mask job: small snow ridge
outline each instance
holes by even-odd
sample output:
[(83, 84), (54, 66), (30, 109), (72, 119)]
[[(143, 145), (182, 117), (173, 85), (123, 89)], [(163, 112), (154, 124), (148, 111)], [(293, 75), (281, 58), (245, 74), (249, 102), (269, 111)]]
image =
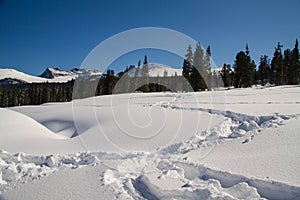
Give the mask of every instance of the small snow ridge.
[(75, 155), (61, 155), (35, 156), (27, 155), (23, 153), (10, 154), (4, 151), (0, 151), (0, 191), (9, 189), (13, 187), (13, 185), (19, 181), (26, 183), (28, 181), (37, 179), (43, 176), (46, 176), (52, 173), (62, 169), (68, 168), (75, 169), (82, 166), (92, 165), (100, 162), (96, 156), (89, 153), (79, 153)]
[[(300, 196), (300, 188), (295, 186), (291, 186), (286, 184), (273, 181), (261, 180), (261, 179), (245, 177), (241, 175), (237, 175), (226, 172), (219, 171), (205, 167), (201, 165), (190, 164), (186, 163), (179, 163), (178, 161), (177, 165), (182, 168), (183, 168), (185, 173), (185, 177), (190, 180), (199, 179), (207, 181), (208, 180), (218, 180), (223, 188), (226, 188), (227, 191), (231, 191), (233, 194), (237, 195), (236, 198), (247, 198), (247, 195), (250, 195), (250, 199), (256, 199), (259, 195), (259, 194), (263, 197), (270, 199), (295, 199)], [(240, 191), (246, 188), (250, 188), (250, 191)], [(251, 195), (254, 195), (257, 197), (251, 197)]]

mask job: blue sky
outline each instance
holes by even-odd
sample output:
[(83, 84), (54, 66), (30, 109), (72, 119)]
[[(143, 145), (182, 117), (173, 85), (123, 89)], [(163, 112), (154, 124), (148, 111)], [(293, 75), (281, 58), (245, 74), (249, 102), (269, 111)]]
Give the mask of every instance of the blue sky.
[[(300, 28), (299, 24), (300, 14), (300, 0), (253, 0), (249, 1), (241, 0), (154, 0), (101, 0), (97, 1), (85, 0), (25, 0), (0, 0), (0, 67), (10, 67), (31, 74), (38, 75), (47, 67), (56, 67), (67, 70), (79, 66), (90, 51), (102, 41), (120, 32), (130, 29), (142, 27), (162, 27), (172, 29), (183, 33), (200, 42), (205, 49), (210, 44), (214, 62), (220, 67), (224, 63), (233, 64), (235, 56), (240, 50), (243, 50), (248, 42), (252, 58), (258, 63), (260, 55), (266, 54), (271, 58), (277, 42), (281, 42), (285, 48), (293, 48), (296, 38), (300, 39)], [(113, 67), (122, 68), (128, 65), (137, 63), (138, 59), (143, 59), (143, 54), (147, 54), (150, 62), (157, 62), (171, 65), (175, 67), (181, 67), (183, 61), (179, 57), (165, 52), (140, 50), (121, 57), (113, 63)]]

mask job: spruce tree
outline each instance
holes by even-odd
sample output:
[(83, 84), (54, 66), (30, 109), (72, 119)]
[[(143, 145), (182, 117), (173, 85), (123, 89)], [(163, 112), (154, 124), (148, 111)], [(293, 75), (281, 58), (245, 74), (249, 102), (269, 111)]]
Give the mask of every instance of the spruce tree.
[(207, 87), (210, 88), (211, 88), (211, 85), (210, 85), (212, 77), (211, 72), (211, 65), (210, 61), (211, 55), (211, 51), (210, 46), (208, 46), (205, 53), (204, 64), (204, 72), (203, 77), (206, 84), (207, 82)]
[(249, 51), (248, 44), (246, 44), (246, 50), (245, 52), (241, 51), (236, 55), (236, 57), (234, 65), (234, 87), (239, 87), (237, 88), (245, 87), (249, 87), (253, 85), (255, 76), (255, 69), (256, 67), (254, 62), (251, 58), (249, 54)]
[(262, 85), (264, 85), (268, 82), (270, 81), (270, 65), (269, 60), (267, 55), (265, 55), (260, 57), (260, 63), (258, 69), (258, 73), (259, 77), (258, 78), (260, 81)]
[(284, 67), (282, 51), (281, 50), (282, 46), (279, 41), (276, 48), (275, 46), (275, 50), (271, 63), (271, 79), (273, 83), (278, 84), (283, 84), (284, 82)]
[(204, 78), (206, 75), (206, 73), (204, 67), (204, 52), (199, 42), (196, 45), (194, 54), (192, 71), (191, 78), (192, 85), (195, 91), (203, 90), (207, 88)]
[(294, 77), (292, 61), (292, 53), (290, 49), (286, 49), (284, 52), (283, 64), (284, 66), (284, 84), (293, 84), (293, 79)]
[(185, 58), (189, 63), (190, 61), (191, 66), (193, 62), (193, 53), (191, 45), (189, 45), (187, 51), (186, 56), (185, 54)]
[(133, 85), (135, 91), (136, 90), (139, 88), (140, 84), (139, 83), (140, 71), (141, 61), (138, 61), (138, 65), (134, 72), (134, 87)]
[(149, 89), (149, 69), (147, 57), (145, 54), (143, 65), (141, 70), (142, 80), (141, 80), (143, 85), (142, 90), (143, 92), (147, 92), (151, 91)]
[(292, 51), (291, 60), (291, 68), (289, 72), (290, 73), (294, 74), (291, 76), (292, 78), (291, 84), (300, 84), (300, 57), (298, 45), (298, 39), (296, 39), (295, 46)]
[(229, 64), (225, 64), (225, 62), (220, 72), (221, 77), (223, 81), (224, 87), (228, 87), (231, 86), (232, 82), (231, 84), (231, 75), (232, 71), (230, 66)]
[(183, 62), (182, 73), (182, 75), (185, 79), (185, 81), (183, 81), (184, 85), (182, 86), (183, 90), (188, 91), (189, 85), (186, 84), (191, 84), (191, 76), (192, 68), (193, 58), (193, 54), (191, 45), (189, 45), (186, 53), (185, 58)]

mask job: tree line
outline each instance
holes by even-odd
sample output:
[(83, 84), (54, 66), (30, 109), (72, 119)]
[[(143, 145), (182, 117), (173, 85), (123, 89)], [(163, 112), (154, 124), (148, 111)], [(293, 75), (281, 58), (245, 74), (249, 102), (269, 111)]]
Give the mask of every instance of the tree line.
[(254, 84), (259, 84), (264, 85), (268, 83), (270, 84), (281, 85), (287, 84), (291, 85), (295, 85), (300, 84), (300, 57), (298, 45), (298, 41), (296, 38), (294, 49), (288, 49), (282, 50), (283, 46), (279, 42), (275, 48), (273, 56), (271, 60), (269, 59), (267, 55), (261, 55), (260, 60), (258, 68), (255, 63), (251, 58), (247, 43), (245, 51), (240, 51), (236, 56), (234, 63), (232, 68), (229, 64), (224, 64), (222, 69), (220, 73), (225, 87), (233, 86), (237, 88), (246, 87), (250, 87)]
[(7, 107), (25, 105), (37, 105), (49, 102), (64, 102), (72, 100), (72, 92), (74, 80), (64, 83), (33, 83), (11, 84), (4, 84), (0, 85), (0, 107)]
[(74, 80), (64, 83), (31, 83), (9, 84), (0, 84), (0, 107), (6, 107), (24, 105), (37, 105), (49, 102), (64, 102), (89, 97), (116, 93), (145, 92), (153, 92), (170, 91), (174, 92), (183, 91), (199, 91), (210, 90), (217, 87), (234, 87), (238, 88), (245, 87), (250, 87), (254, 84), (260, 84), (264, 85), (268, 83), (277, 85), (288, 84), (300, 84), (300, 60), (298, 44), (297, 38), (293, 50), (287, 49), (282, 52), (283, 46), (278, 42), (271, 60), (265, 55), (261, 56), (258, 68), (251, 58), (249, 48), (247, 43), (245, 50), (237, 53), (233, 66), (225, 63), (219, 72), (211, 69), (211, 50), (209, 45), (204, 52), (204, 50), (199, 43), (196, 44), (194, 53), (191, 45), (188, 46), (186, 55), (183, 61), (182, 72), (182, 76), (175, 74), (169, 77), (167, 71), (164, 72), (163, 76), (149, 77), (149, 69), (147, 56), (146, 55), (142, 64), (139, 60), (137, 66), (132, 65), (117, 74), (112, 69), (108, 69), (106, 73), (100, 76), (84, 77), (80, 76)]
[(65, 83), (30, 83), (8, 84), (0, 84), (0, 107), (7, 107), (25, 105), (37, 105), (49, 102), (65, 102), (70, 101), (73, 99), (79, 99), (102, 95), (107, 95), (115, 93), (126, 93), (139, 91), (140, 92), (151, 92), (172, 91), (174, 92), (183, 90), (180, 83), (184, 79), (176, 74), (173, 76), (168, 76), (167, 71), (165, 71), (163, 76), (151, 77), (149, 75), (149, 69), (147, 56), (145, 56), (143, 64), (139, 60), (137, 67), (133, 66), (126, 67), (126, 69), (116, 74), (113, 69), (108, 69), (106, 73), (100, 76), (80, 76), (74, 80), (69, 81)]

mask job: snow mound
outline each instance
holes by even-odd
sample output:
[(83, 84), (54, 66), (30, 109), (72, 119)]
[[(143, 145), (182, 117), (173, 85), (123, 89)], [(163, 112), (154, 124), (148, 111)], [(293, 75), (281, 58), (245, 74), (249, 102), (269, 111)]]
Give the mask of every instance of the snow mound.
[(1, 133), (0, 136), (0, 147), (10, 152), (17, 153), (17, 149), (21, 149), (27, 153), (41, 154), (45, 153), (49, 153), (57, 151), (60, 152), (74, 152), (83, 150), (82, 145), (79, 140), (73, 141), (66, 139), (65, 131), (63, 136), (55, 133), (44, 126), (30, 117), (15, 111), (10, 110), (1, 108), (0, 111), (0, 118), (5, 120), (0, 120)]
[[(17, 138), (20, 139), (20, 142), (29, 139), (33, 139), (37, 140), (42, 139), (61, 139), (61, 138), (31, 118), (23, 114), (7, 109), (0, 108), (0, 118), (3, 119), (8, 119), (6, 120), (0, 120), (1, 134), (2, 139), (0, 140), (1, 142), (1, 147), (7, 146), (5, 144), (5, 143), (9, 143), (13, 140)], [(14, 145), (18, 145), (16, 144), (14, 143)]]

